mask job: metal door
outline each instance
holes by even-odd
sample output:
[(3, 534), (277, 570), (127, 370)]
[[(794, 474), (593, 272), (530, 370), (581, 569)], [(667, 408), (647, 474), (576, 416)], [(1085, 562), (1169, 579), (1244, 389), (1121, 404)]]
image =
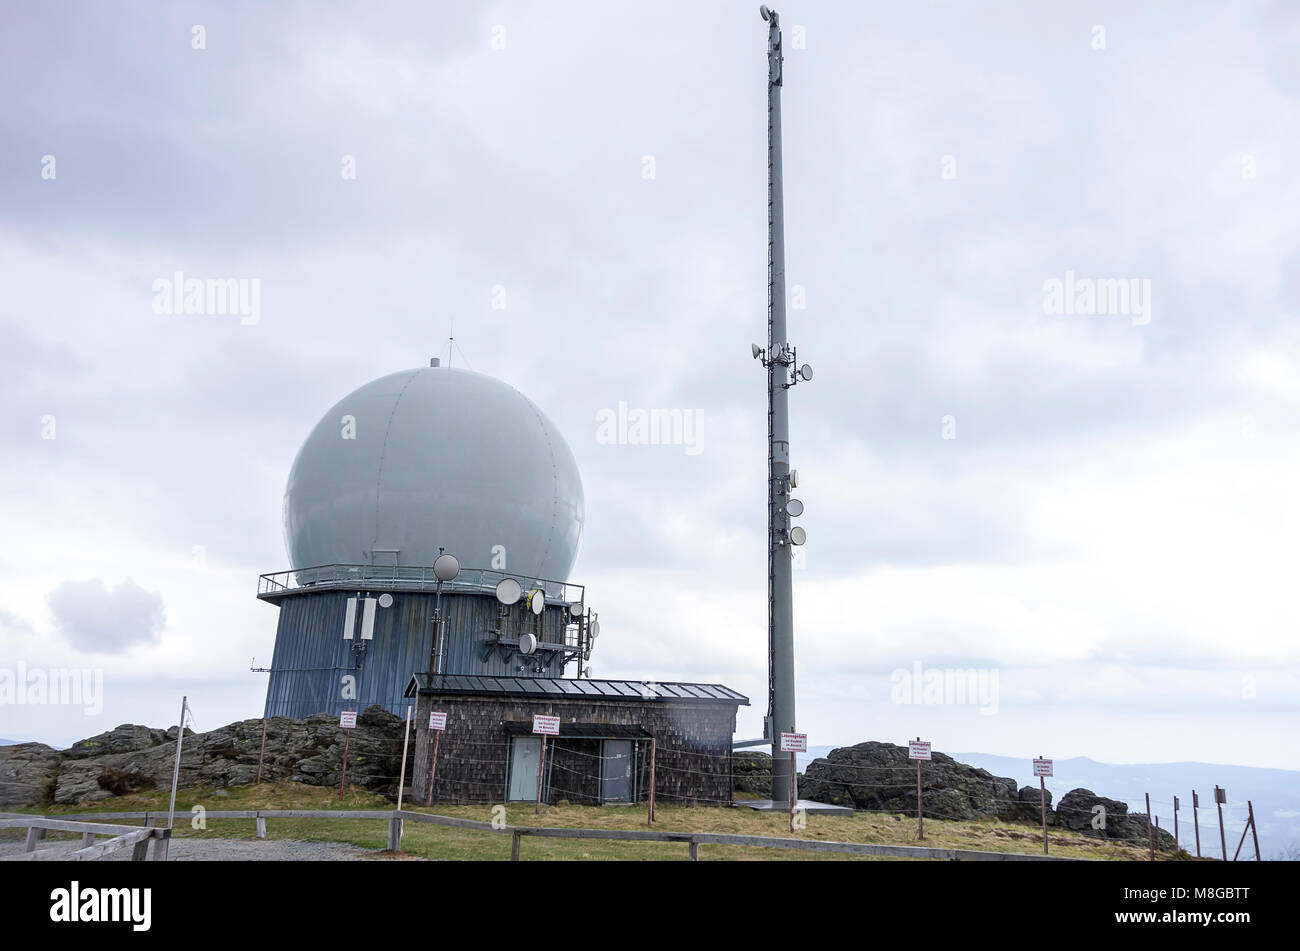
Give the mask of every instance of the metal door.
[(632, 802), (632, 742), (628, 740), (605, 740), (603, 744), (602, 775), (602, 799), (606, 802)]
[(527, 736), (513, 737), (508, 799), (512, 801), (522, 800), (533, 801), (537, 799), (538, 783), (538, 775), (541, 753), (541, 737)]

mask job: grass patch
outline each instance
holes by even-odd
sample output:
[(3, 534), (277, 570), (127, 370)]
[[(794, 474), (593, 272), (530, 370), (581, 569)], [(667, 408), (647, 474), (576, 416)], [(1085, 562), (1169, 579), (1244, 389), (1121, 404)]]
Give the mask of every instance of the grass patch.
[[(971, 821), (925, 820), (925, 841), (917, 841), (915, 819), (894, 814), (808, 815), (806, 827), (791, 836), (787, 814), (759, 812), (743, 807), (694, 807), (663, 805), (656, 807), (656, 831), (707, 832), (1026, 853), (1041, 853), (1041, 832), (1037, 827), (990, 819)], [(206, 819), (206, 829), (193, 829), (196, 805), (209, 812), (266, 809), (340, 810), (391, 810), (395, 804), (376, 794), (349, 786), (341, 800), (337, 789), (282, 782), (215, 790), (201, 787), (177, 791), (175, 836), (248, 839), (256, 837), (254, 819)], [(403, 853), (425, 859), (500, 861), (509, 860), (510, 835), (408, 822), (403, 833)], [(687, 860), (689, 847), (684, 843), (525, 838), (521, 842), (521, 860)], [(505, 820), (511, 825), (622, 829), (647, 829), (645, 807), (546, 805), (537, 816), (531, 803), (507, 804)], [(269, 838), (347, 843), (365, 849), (385, 849), (387, 839), (387, 820), (266, 819)], [(1148, 860), (1145, 845), (1112, 843), (1075, 833), (1048, 830), (1052, 855), (1111, 860)], [(166, 812), (169, 790), (147, 790), (83, 805), (21, 810), (49, 815), (138, 811)], [(880, 861), (871, 857), (706, 844), (699, 847), (701, 860), (749, 860)], [(413, 807), (405, 802), (404, 809), (488, 822), (494, 818), (493, 805)], [(4, 838), (20, 838), (22, 830), (0, 830)], [(1186, 854), (1157, 853), (1161, 859), (1186, 858)], [(50, 839), (67, 837), (48, 832)]]

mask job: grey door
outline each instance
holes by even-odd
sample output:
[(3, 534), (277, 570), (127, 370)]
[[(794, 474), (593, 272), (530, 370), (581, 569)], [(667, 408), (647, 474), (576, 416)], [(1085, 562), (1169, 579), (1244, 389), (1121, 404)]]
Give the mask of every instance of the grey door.
[(602, 777), (602, 799), (606, 802), (632, 802), (632, 742), (628, 740), (605, 740), (603, 744)]
[(541, 750), (541, 737), (529, 736), (513, 737), (508, 799), (512, 801), (523, 800), (534, 801), (537, 797), (538, 772), (540, 764)]

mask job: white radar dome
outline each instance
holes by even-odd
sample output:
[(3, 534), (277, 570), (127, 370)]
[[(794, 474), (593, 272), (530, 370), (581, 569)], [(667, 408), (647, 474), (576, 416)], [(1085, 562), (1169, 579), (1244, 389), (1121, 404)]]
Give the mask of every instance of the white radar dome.
[(480, 373), (447, 367), (426, 367), (384, 376), (353, 391), (326, 413), (304, 442), (291, 468), (284, 499), (286, 545), (292, 569), (334, 564), (432, 567), (442, 547), (468, 569), (502, 566), (508, 573), (566, 582), (578, 554), (584, 517), (584, 494), (575, 458), (554, 424), (527, 398), (507, 384)]

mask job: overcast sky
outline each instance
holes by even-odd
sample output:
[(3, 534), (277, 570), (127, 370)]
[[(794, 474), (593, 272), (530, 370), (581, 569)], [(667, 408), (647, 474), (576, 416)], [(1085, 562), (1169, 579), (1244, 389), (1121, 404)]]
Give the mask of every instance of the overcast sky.
[[(9, 3), (0, 16), (0, 489), (0, 666), (103, 670), (103, 712), (30, 704), (0, 707), (0, 736), (67, 742), (125, 722), (172, 724), (183, 693), (201, 730), (260, 714), (274, 635), (277, 609), (255, 599), (257, 574), (288, 567), (280, 525), (284, 485), (295, 451), (323, 412), (361, 383), (439, 357), (499, 377), (531, 397), (563, 431), (583, 472), (588, 520), (575, 576), (602, 617), (594, 675), (722, 682), (751, 696), (737, 732), (759, 735), (766, 687), (764, 372), (748, 353), (766, 334), (766, 26), (745, 3)], [(814, 746), (926, 736), (940, 749), (1137, 762), (1195, 760), (1300, 768), (1300, 661), (1296, 539), (1300, 535), (1299, 14), (1290, 4), (806, 3), (785, 7), (785, 147), (790, 338), (816, 377), (791, 392), (792, 446), (809, 541), (794, 583), (799, 725)], [(257, 317), (156, 314), (153, 285), (175, 274), (259, 281)], [(607, 445), (597, 440), (597, 414), (620, 405), (699, 412), (698, 446)], [(895, 703), (890, 675), (914, 667), (996, 672), (996, 705)], [(1070, 279), (1137, 281), (1124, 313), (1053, 313), (1049, 289)]]

